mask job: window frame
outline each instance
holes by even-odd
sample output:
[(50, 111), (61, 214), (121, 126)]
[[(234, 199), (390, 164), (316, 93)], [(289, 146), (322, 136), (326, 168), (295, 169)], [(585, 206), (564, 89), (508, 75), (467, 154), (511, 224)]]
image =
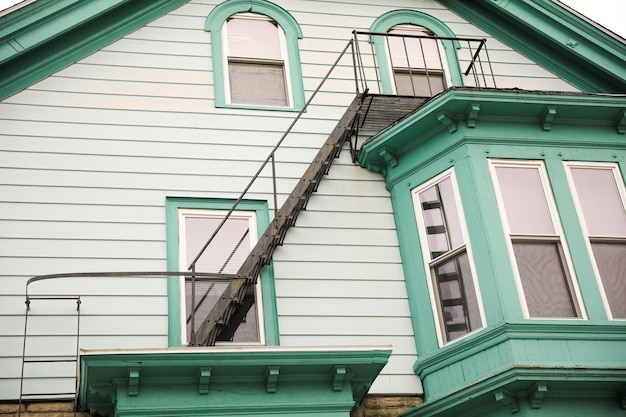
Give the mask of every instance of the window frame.
[[(506, 244), (521, 307), (525, 319), (540, 320), (587, 320), (588, 318), (568, 246), (565, 236), (560, 215), (557, 208), (553, 192), (544, 161), (538, 160), (494, 159), (488, 157), (488, 162), (491, 179), (495, 194), (501, 222), (506, 238)], [(525, 242), (555, 242), (558, 252), (561, 256), (560, 260), (566, 284), (569, 290), (576, 316), (572, 317), (531, 317), (518, 265), (513, 246), (514, 241)], [(512, 233), (505, 209), (504, 201), (496, 171), (497, 166), (514, 167), (526, 167), (536, 168), (540, 179), (542, 188), (555, 234), (520, 234)]]
[[(235, 14), (226, 19), (222, 28), (222, 49), (224, 52), (223, 67), (225, 96), (224, 98), (227, 105), (242, 106), (273, 106), (268, 104), (246, 103), (232, 103), (232, 95), (230, 71), (230, 64), (235, 62), (242, 64), (256, 64), (273, 66), (282, 68), (286, 102), (285, 106), (281, 106), (277, 105), (272, 107), (284, 107), (288, 108), (293, 106), (291, 80), (289, 76), (290, 72), (289, 62), (285, 34), (280, 25), (268, 16), (256, 13), (252, 17), (253, 13), (246, 12)], [(276, 25), (281, 60), (266, 59), (249, 56), (243, 57), (235, 56), (231, 56), (229, 48), (229, 40), (228, 23), (233, 18), (254, 20), (254, 19), (267, 21)]]
[[(424, 265), (424, 269), (430, 300), (432, 313), (435, 320), (435, 327), (439, 348), (459, 341), (487, 327), (486, 317), (477, 274), (463, 207), (454, 168), (451, 168), (410, 190), (413, 207)], [(440, 307), (439, 290), (434, 287), (436, 279), (434, 268), (461, 254), (462, 252), (466, 253), (469, 265), (481, 323), (480, 327), (452, 340), (446, 340), (444, 327), (445, 323)], [(429, 246), (422, 206), (419, 195), (422, 192), (450, 178), (452, 191), (457, 210), (460, 231), (464, 244), (432, 259)]]
[[(181, 265), (179, 259), (180, 254), (179, 241), (179, 209), (220, 211), (226, 213), (233, 205), (236, 200), (224, 199), (181, 197), (166, 197), (165, 208), (167, 260), (167, 271), (187, 271), (188, 265)], [(272, 261), (262, 269), (259, 277), (261, 292), (259, 305), (262, 306), (262, 311), (259, 315), (259, 331), (264, 333), (265, 345), (270, 346), (279, 346), (279, 336), (275, 288)], [(184, 329), (182, 325), (184, 314), (181, 310), (181, 296), (185, 295), (181, 288), (181, 281), (179, 276), (169, 276), (167, 282), (168, 304), (168, 344), (171, 348), (184, 346), (182, 335)], [(256, 218), (257, 238), (261, 236), (269, 225), (269, 211), (267, 201), (255, 200), (241, 200), (237, 206), (237, 211), (253, 212)]]
[(579, 223), (585, 238), (585, 244), (591, 263), (596, 281), (606, 314), (609, 320), (620, 321), (626, 321), (626, 318), (615, 318), (608, 300), (605, 289), (592, 246), (593, 241), (596, 240), (607, 242), (615, 241), (626, 245), (626, 236), (606, 236), (592, 235), (589, 230), (579, 195), (577, 191), (571, 170), (572, 168), (593, 169), (601, 169), (611, 171), (620, 198), (622, 203), (622, 207), (626, 210), (626, 189), (620, 168), (618, 163), (575, 161), (563, 161), (563, 164), (571, 195), (573, 199), (575, 208)]
[[(300, 27), (294, 18), (285, 10), (269, 1), (261, 0), (229, 0), (218, 5), (210, 12), (205, 23), (205, 30), (211, 32), (211, 41), (214, 83), (214, 98), (216, 107), (261, 110), (290, 111), (300, 111), (304, 106), (304, 88), (298, 42), (303, 36)], [(254, 13), (265, 16), (275, 22), (284, 36), (284, 63), (286, 86), (291, 90), (287, 92), (289, 106), (281, 106), (229, 103), (230, 91), (227, 84), (228, 56), (224, 44), (227, 40), (223, 30), (228, 19), (234, 15), (246, 12)]]

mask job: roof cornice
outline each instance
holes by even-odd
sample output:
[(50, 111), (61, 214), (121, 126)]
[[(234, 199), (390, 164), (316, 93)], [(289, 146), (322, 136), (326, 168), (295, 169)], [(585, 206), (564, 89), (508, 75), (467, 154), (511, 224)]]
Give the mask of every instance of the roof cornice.
[[(490, 126), (506, 125), (509, 130), (517, 126), (524, 127), (524, 136), (530, 138), (539, 138), (544, 145), (548, 143), (546, 137), (551, 132), (558, 132), (552, 136), (563, 140), (559, 132), (565, 127), (578, 129), (593, 130), (594, 135), (589, 139), (594, 146), (598, 146), (600, 135), (624, 147), (623, 136), (626, 132), (626, 96), (601, 94), (563, 93), (509, 90), (464, 88), (452, 88), (432, 99), (397, 123), (380, 132), (363, 145), (359, 157), (359, 163), (365, 168), (388, 176), (390, 169), (396, 171), (401, 157), (431, 139), (443, 136), (451, 136), (456, 141), (462, 141), (474, 136), (479, 129), (483, 136)], [(579, 146), (584, 144), (578, 139)]]
[(39, 0), (0, 17), (0, 87), (0, 100), (19, 91), (124, 36), (185, 3), (187, 0)]
[(626, 45), (617, 38), (595, 27), (552, 0), (479, 0), (471, 1), (439, 0), (439, 2), (523, 54), (586, 92), (626, 93)]

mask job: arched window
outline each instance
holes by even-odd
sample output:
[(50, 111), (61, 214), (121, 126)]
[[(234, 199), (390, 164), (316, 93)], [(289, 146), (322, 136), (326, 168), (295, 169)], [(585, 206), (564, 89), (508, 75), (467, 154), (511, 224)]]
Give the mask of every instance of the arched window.
[(303, 36), (297, 23), (290, 14), (281, 8), (267, 1), (253, 0), (231, 0), (218, 5), (208, 16), (205, 27), (212, 35), (213, 68), (215, 91), (215, 102), (217, 107), (231, 107), (286, 110), (300, 110), (304, 103), (304, 96), (297, 40)]
[(433, 17), (424, 13), (412, 10), (396, 10), (380, 16), (372, 25), (371, 32), (388, 34), (390, 36), (372, 36), (381, 76), (382, 93), (429, 97), (437, 94), (452, 86), (462, 86), (462, 79), (455, 50), (460, 46), (458, 42), (451, 40), (438, 40), (433, 37), (455, 38), (454, 34), (444, 23)]

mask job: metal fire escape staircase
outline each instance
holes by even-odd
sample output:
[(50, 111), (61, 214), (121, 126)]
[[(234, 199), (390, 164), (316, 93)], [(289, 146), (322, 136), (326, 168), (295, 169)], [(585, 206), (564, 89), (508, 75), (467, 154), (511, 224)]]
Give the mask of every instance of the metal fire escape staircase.
[(309, 199), (318, 186), (323, 176), (327, 174), (334, 160), (339, 154), (345, 143), (352, 135), (356, 128), (357, 117), (362, 106), (364, 94), (358, 94), (348, 108), (282, 206), (269, 226), (260, 238), (220, 298), (197, 331), (192, 336), (192, 345), (212, 346), (216, 340), (230, 340), (239, 325), (245, 318), (254, 301), (254, 287), (262, 268), (269, 263), (276, 248), (281, 245), (289, 228), (294, 225), (299, 214), (306, 206)]
[[(274, 153), (313, 99), (350, 47), (351, 48), (356, 90), (356, 96), (281, 208), (275, 214), (274, 219), (250, 253), (234, 277), (230, 277), (226, 289), (199, 326), (195, 326), (195, 310), (191, 315), (191, 329), (190, 346), (212, 346), (217, 341), (231, 340), (240, 324), (244, 321), (248, 312), (254, 303), (254, 287), (262, 268), (269, 263), (276, 248), (283, 243), (286, 233), (295, 222), (301, 210), (305, 208), (310, 196), (317, 188), (323, 176), (328, 173), (334, 158), (338, 156), (347, 139), (354, 137), (354, 142), (350, 139), (350, 146), (354, 162), (357, 149), (357, 141), (359, 129), (376, 132), (382, 130), (417, 109), (432, 97), (418, 97), (414, 87), (412, 96), (369, 94), (366, 74), (370, 68), (375, 68), (377, 91), (382, 91), (373, 44), (375, 38), (386, 38), (390, 36), (401, 36), (407, 54), (405, 35), (395, 35), (355, 31), (353, 40), (346, 46), (294, 121), (255, 176), (190, 265), (192, 288), (195, 288), (196, 264), (269, 160), (274, 167)], [(435, 37), (440, 41), (455, 42), (463, 41), (468, 43), (469, 65), (464, 75), (472, 73), (477, 86), (481, 86), (481, 77), (487, 83), (480, 58), (481, 49), (486, 52), (485, 40)], [(370, 56), (373, 62), (365, 64), (363, 60), (364, 55), (359, 48), (359, 35), (365, 35), (367, 44), (372, 48)], [(421, 44), (421, 36), (409, 36)], [(274, 207), (277, 207), (276, 192), (274, 188)], [(478, 42), (476, 49), (471, 46), (472, 42)], [(482, 72), (475, 72), (478, 67)], [(428, 79), (428, 68), (425, 75)]]

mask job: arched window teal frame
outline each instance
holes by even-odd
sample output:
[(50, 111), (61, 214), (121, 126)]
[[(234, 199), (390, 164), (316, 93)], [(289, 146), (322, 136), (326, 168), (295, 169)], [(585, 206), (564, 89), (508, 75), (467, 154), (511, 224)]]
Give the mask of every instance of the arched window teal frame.
[[(395, 26), (403, 24), (411, 24), (421, 26), (430, 30), (436, 36), (454, 38), (456, 36), (449, 27), (439, 20), (430, 15), (414, 10), (407, 10), (401, 9), (388, 12), (376, 19), (371, 28), (371, 32), (378, 33), (386, 33)], [(382, 91), (385, 95), (394, 93), (393, 82), (393, 76), (390, 70), (385, 40), (382, 36), (374, 36), (373, 41), (381, 77)], [(442, 42), (444, 47), (451, 81), (454, 86), (463, 86), (462, 78), (455, 49), (459, 49), (460, 45), (458, 41), (443, 40)]]
[[(284, 9), (270, 2), (262, 0), (228, 0), (215, 7), (208, 16), (205, 25), (205, 30), (211, 31), (215, 103), (216, 107), (225, 107), (268, 110), (299, 111), (304, 107), (304, 92), (298, 44), (298, 39), (302, 38), (302, 32), (296, 20)], [(265, 15), (278, 23), (284, 32), (287, 45), (287, 56), (291, 89), (291, 107), (284, 107), (264, 106), (227, 103), (226, 99), (224, 65), (224, 57), (222, 47), (222, 28), (227, 19), (235, 13), (250, 12)]]

